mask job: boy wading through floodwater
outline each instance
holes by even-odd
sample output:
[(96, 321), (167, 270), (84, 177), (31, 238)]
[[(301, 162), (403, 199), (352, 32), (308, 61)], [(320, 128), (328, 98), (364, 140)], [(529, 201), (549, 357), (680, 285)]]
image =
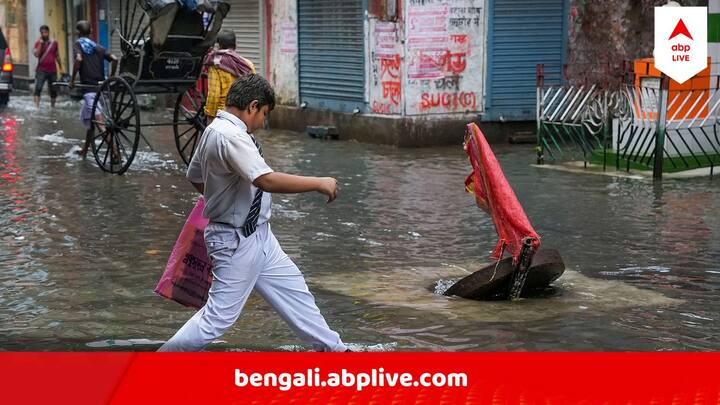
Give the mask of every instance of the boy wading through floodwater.
[(265, 162), (261, 148), (252, 134), (261, 127), (275, 103), (274, 92), (266, 80), (260, 76), (252, 74), (240, 78), (231, 87), (227, 95), (226, 107), (206, 129), (188, 168), (187, 177), (205, 197), (204, 216), (210, 220), (205, 232), (207, 252), (213, 263), (213, 279), (207, 302), (174, 336), (161, 347), (159, 351), (198, 351), (225, 333), (238, 318), (253, 288), (275, 309), (301, 339), (312, 344), (319, 351), (347, 351), (337, 332), (330, 329), (315, 303), (301, 272), (284, 252), (270, 229), (271, 203), (270, 193), (299, 193), (316, 191), (326, 195), (329, 203), (337, 197), (337, 183), (335, 179), (297, 176), (275, 172)]

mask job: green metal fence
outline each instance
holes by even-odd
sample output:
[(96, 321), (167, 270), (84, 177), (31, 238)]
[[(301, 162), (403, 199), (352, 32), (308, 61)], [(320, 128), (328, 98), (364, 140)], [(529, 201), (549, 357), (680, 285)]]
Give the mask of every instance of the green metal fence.
[(720, 122), (720, 76), (697, 77), (684, 87), (670, 86), (667, 78), (647, 76), (612, 88), (595, 84), (588, 85), (546, 84), (541, 74), (543, 67), (538, 66), (537, 110), (538, 163), (574, 161), (600, 166), (605, 170), (652, 171), (657, 179), (665, 172), (676, 172), (704, 168), (712, 177), (716, 166), (720, 165)]

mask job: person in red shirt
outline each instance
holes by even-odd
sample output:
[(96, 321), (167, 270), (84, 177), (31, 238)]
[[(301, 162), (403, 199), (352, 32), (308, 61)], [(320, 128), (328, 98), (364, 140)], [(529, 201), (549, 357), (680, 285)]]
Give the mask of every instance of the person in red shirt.
[(60, 73), (62, 74), (62, 65), (59, 54), (59, 46), (56, 40), (51, 40), (49, 27), (46, 25), (40, 26), (40, 37), (36, 42), (34, 48), (34, 55), (38, 60), (35, 78), (35, 86), (34, 99), (36, 107), (39, 107), (42, 90), (47, 81), (48, 87), (51, 98), (51, 105), (54, 109), (56, 100), (57, 94), (54, 84), (57, 80), (57, 65), (61, 67)]

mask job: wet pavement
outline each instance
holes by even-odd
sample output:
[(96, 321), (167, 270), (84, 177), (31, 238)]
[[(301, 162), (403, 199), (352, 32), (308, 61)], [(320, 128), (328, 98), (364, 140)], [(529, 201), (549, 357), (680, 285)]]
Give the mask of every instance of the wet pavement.
[[(348, 142), (322, 141), (286, 131), (265, 131), (258, 135), (272, 168), (285, 172), (337, 176), (342, 188), (338, 201), (328, 206), (320, 195), (274, 195), (273, 229), (287, 253), (298, 263), (330, 325), (356, 350), (494, 351), (499, 350), (720, 350), (720, 241), (720, 179), (667, 180), (660, 186), (644, 180), (552, 171), (534, 167), (532, 147), (497, 145), (495, 149), (509, 179), (546, 246), (560, 249), (569, 270), (556, 284), (557, 292), (549, 298), (489, 303), (442, 297), (430, 291), (437, 281), (458, 278), (484, 263), (497, 238), (492, 223), (462, 188), (469, 168), (461, 147), (401, 149)], [(102, 173), (90, 158), (82, 161), (72, 153), (82, 145), (83, 129), (76, 119), (77, 105), (66, 100), (53, 112), (46, 103), (38, 112), (27, 97), (16, 97), (0, 115), (0, 350), (154, 350), (194, 313), (153, 293), (175, 239), (197, 196), (184, 178), (184, 166), (175, 150), (171, 127), (146, 131), (154, 151), (142, 145), (130, 170), (123, 177)], [(253, 295), (236, 326), (208, 350), (305, 350), (282, 321), (259, 297)], [(168, 119), (171, 113), (159, 113), (142, 119)]]

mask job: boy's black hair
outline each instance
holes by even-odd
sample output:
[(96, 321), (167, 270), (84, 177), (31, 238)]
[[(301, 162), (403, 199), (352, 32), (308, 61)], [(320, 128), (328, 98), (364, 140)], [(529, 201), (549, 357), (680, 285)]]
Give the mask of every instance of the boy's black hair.
[(222, 29), (224, 30), (220, 31), (217, 37), (217, 43), (221, 49), (236, 49), (236, 35), (234, 31), (226, 29)]
[(273, 110), (275, 105), (275, 93), (271, 86), (266, 79), (259, 75), (255, 74), (248, 74), (240, 77), (233, 83), (228, 92), (226, 99), (226, 106), (231, 107), (235, 107), (241, 110), (246, 110), (253, 100), (258, 100), (258, 109), (268, 104), (269, 110)]
[(76, 29), (81, 36), (89, 36), (91, 32), (91, 26), (89, 22), (85, 20), (79, 20), (76, 25)]
[(41, 31), (45, 30), (46, 31), (50, 31), (49, 27), (47, 25), (43, 25), (41, 26), (40, 26), (39, 30)]

